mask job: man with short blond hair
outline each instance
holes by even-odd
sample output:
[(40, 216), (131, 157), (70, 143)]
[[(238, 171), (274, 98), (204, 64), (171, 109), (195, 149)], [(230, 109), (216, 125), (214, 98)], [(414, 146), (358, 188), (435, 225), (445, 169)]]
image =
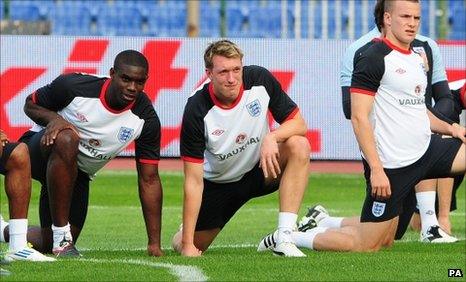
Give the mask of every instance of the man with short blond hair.
[[(305, 135), (307, 127), (299, 111), (298, 107), (282, 89), (280, 84), (267, 69), (257, 66), (242, 66), (243, 53), (237, 45), (228, 40), (220, 40), (209, 45), (204, 54), (206, 73), (209, 79), (195, 91), (186, 104), (182, 123), (180, 149), (184, 165), (184, 187), (183, 228), (173, 237), (173, 247), (184, 256), (200, 256), (210, 245), (225, 225), (242, 205), (252, 198), (262, 196), (280, 190), (280, 210), (278, 218), (277, 243), (273, 250), (275, 254), (287, 256), (305, 256), (295, 245), (291, 236), (308, 179), (310, 147)], [(280, 125), (276, 130), (269, 132), (267, 110)]]

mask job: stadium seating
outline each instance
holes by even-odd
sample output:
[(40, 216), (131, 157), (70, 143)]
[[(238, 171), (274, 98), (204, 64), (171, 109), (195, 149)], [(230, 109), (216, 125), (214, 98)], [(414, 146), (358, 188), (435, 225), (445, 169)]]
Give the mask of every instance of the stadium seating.
[(82, 2), (74, 1), (70, 2), (62, 3), (55, 5), (50, 9), (49, 14), (49, 19), (51, 23), (52, 29), (52, 34), (63, 35), (87, 35), (91, 34), (91, 23), (92, 17), (90, 11)]
[(202, 1), (200, 4), (200, 31), (199, 36), (204, 37), (220, 37), (220, 27), (221, 23), (220, 6), (220, 2), (213, 3), (206, 1)]
[[(224, 14), (225, 34), (221, 34), (222, 11), (221, 0), (200, 0), (200, 37), (226, 37), (295, 38), (295, 22), (300, 19), (300, 38), (323, 38), (323, 27), (327, 27), (327, 38), (357, 38), (373, 27), (372, 8), (375, 0), (247, 0), (228, 0), (224, 2), (225, 9)], [(68, 35), (120, 35), (173, 37), (186, 36), (187, 10), (187, 0), (8, 0), (0, 0), (0, 17), (26, 21), (50, 20), (53, 34)], [(446, 9), (450, 26), (447, 39), (465, 40), (466, 10), (466, 0), (448, 0)], [(440, 30), (437, 24), (428, 24), (432, 19), (431, 15), (439, 16), (437, 1), (423, 1), (420, 33), (429, 36), (439, 34)], [(286, 36), (282, 32), (282, 7), (286, 4), (287, 25)], [(350, 15), (349, 3), (354, 3), (354, 14)], [(300, 5), (299, 14), (295, 14), (298, 1)], [(337, 20), (341, 22), (340, 30), (337, 30)], [(363, 18), (368, 19), (366, 28)], [(328, 9), (324, 14), (323, 7)]]
[(127, 6), (124, 8), (119, 7), (115, 5), (109, 5), (105, 6), (101, 6), (101, 7), (97, 21), (97, 35), (118, 35), (127, 36), (142, 35), (142, 17), (139, 11), (140, 10), (133, 6)]
[(455, 40), (466, 40), (466, 33), (465, 29), (466, 25), (466, 5), (465, 1), (453, 1), (449, 0), (449, 19), (450, 27), (449, 38)]
[(251, 8), (250, 13), (249, 19), (250, 29), (249, 35), (253, 37), (264, 38), (279, 38), (281, 33), (281, 12), (280, 7), (274, 6), (270, 6), (264, 7), (259, 6)]
[(15, 20), (32, 21), (36, 21), (41, 19), (41, 16), (39, 8), (37, 7), (33, 1), (13, 0), (8, 3), (10, 4), (9, 9), (10, 14), (10, 19)]
[(148, 31), (148, 35), (154, 36), (165, 37), (179, 37), (186, 36), (186, 25), (187, 21), (186, 16), (186, 5), (164, 3), (153, 6), (153, 11), (147, 19)]
[(246, 19), (244, 12), (239, 6), (236, 6), (228, 4), (226, 8), (226, 21), (227, 25), (226, 32), (228, 37), (239, 37), (243, 36), (243, 27), (245, 23), (245, 19)]

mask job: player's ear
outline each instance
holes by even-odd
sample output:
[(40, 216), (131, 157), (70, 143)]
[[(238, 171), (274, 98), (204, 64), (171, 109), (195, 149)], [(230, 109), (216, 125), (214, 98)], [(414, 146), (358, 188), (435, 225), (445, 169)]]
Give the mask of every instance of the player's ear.
[(211, 79), (212, 71), (211, 69), (207, 68), (206, 67), (205, 72), (207, 76), (207, 78), (208, 76), (210, 80)]
[(110, 67), (109, 74), (112, 79), (115, 73), (115, 71), (113, 67), (111, 69)]
[(384, 24), (389, 25), (387, 26), (391, 26), (391, 14), (387, 12), (385, 12), (384, 15)]

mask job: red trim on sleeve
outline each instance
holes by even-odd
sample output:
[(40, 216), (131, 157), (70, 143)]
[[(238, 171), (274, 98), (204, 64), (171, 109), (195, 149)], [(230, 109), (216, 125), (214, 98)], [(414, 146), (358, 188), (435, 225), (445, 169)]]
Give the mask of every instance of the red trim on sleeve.
[(221, 108), (221, 109), (228, 110), (233, 109), (239, 102), (240, 101), (244, 91), (243, 85), (241, 85), (239, 92), (239, 94), (232, 105), (228, 107), (225, 106), (221, 104), (221, 103), (215, 95), (214, 93), (213, 84), (211, 81), (208, 86), (209, 94), (215, 105)]
[(138, 162), (141, 163), (146, 164), (150, 164), (157, 165), (159, 162), (159, 160), (147, 159), (138, 159)]
[(402, 49), (402, 48), (397, 46), (392, 43), (386, 38), (384, 38), (383, 41), (386, 44), (391, 48), (392, 48), (392, 49), (404, 54), (411, 54), (411, 50), (410, 48), (406, 50), (407, 49)]
[(37, 92), (36, 90), (33, 94), (32, 92), (32, 102), (35, 104), (37, 104)]
[(466, 82), (460, 90), (460, 101), (463, 107), (463, 109), (466, 109)]
[(444, 45), (449, 46), (453, 45), (454, 46), (465, 46), (466, 44), (466, 40), (437, 40), (437, 43), (440, 45)]
[(121, 110), (116, 110), (112, 109), (105, 99), (105, 95), (109, 85), (111, 81), (111, 78), (110, 78), (106, 80), (103, 85), (99, 96), (100, 100), (103, 105), (108, 111), (112, 113), (117, 114), (121, 113), (132, 108), (135, 102), (136, 101), (134, 101), (128, 105), (128, 106)]
[(181, 159), (184, 161), (194, 163), (198, 163), (202, 164), (204, 161), (204, 159), (200, 159), (186, 156), (181, 156)]
[(299, 111), (299, 108), (298, 107), (294, 107), (296, 108), (286, 117), (282, 123), (287, 121), (293, 119)]
[(373, 96), (375, 96), (376, 92), (375, 92), (368, 90), (357, 88), (350, 88), (350, 93), (363, 94)]

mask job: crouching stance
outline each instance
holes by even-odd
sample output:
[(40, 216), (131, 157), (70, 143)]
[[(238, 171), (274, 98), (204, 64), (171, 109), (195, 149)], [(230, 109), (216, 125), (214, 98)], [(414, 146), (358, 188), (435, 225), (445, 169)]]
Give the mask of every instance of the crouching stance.
[[(206, 50), (204, 56), (206, 71), (209, 80), (198, 89), (188, 100), (184, 113), (181, 134), (181, 154), (184, 161), (184, 189), (183, 228), (173, 237), (173, 248), (185, 256), (200, 256), (210, 245), (220, 231), (242, 205), (252, 198), (262, 196), (279, 190), (280, 200), (280, 209), (278, 221), (278, 245), (273, 249), (275, 253), (286, 256), (305, 256), (294, 244), (291, 236), (308, 178), (310, 146), (305, 136), (307, 128), (297, 106), (282, 89), (278, 81), (264, 68), (257, 66), (243, 66), (242, 62), (243, 52), (234, 44), (226, 39), (212, 43)], [(274, 118), (281, 125), (274, 131), (269, 133), (267, 110), (271, 112)]]

